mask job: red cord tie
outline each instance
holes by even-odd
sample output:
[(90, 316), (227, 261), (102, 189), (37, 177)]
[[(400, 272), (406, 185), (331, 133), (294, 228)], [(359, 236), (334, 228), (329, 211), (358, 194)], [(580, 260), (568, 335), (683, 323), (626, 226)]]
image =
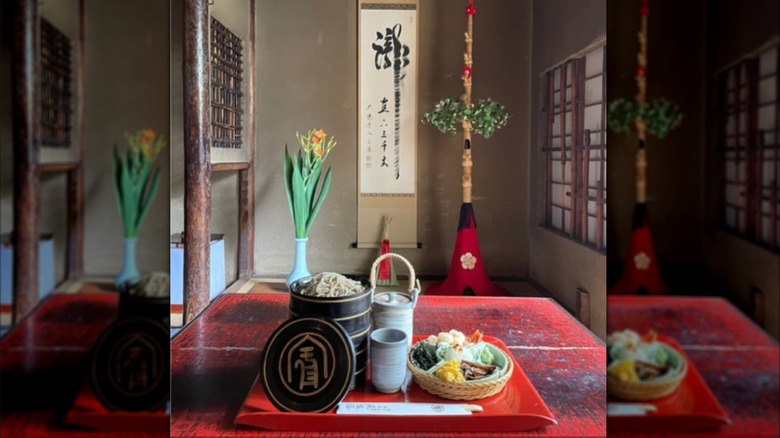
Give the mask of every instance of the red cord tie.
[(636, 75), (640, 77), (646, 77), (647, 69), (645, 66), (638, 66), (636, 70)]
[(462, 77), (464, 74), (467, 78), (471, 78), (472, 74), (472, 68), (468, 66), (464, 66), (462, 72)]
[(648, 0), (643, 0), (643, 2), (642, 6), (640, 10), (641, 16), (645, 17), (649, 16), (650, 11), (648, 3)]
[(469, 4), (466, 9), (466, 15), (469, 16), (474, 16), (476, 12), (475, 7), (472, 5), (474, 4)]

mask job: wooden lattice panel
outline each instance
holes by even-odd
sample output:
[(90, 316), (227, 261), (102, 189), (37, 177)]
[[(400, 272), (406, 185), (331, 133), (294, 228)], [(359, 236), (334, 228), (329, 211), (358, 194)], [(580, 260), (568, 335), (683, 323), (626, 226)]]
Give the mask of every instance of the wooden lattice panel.
[(227, 148), (240, 149), (242, 144), (242, 93), (241, 89), (242, 65), (242, 40), (216, 19), (212, 17), (211, 22), (211, 102), (212, 146), (218, 148)]
[(41, 75), (41, 146), (51, 148), (69, 148), (71, 126), (70, 122), (71, 110), (71, 47), (70, 40), (45, 19), (41, 19), (40, 27)]

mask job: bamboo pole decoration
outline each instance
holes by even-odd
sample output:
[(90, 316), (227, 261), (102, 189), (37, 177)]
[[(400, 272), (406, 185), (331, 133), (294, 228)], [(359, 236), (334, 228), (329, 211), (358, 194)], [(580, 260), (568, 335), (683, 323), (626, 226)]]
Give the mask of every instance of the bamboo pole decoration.
[[(635, 78), (637, 84), (638, 92), (636, 96), (636, 102), (640, 107), (644, 106), (646, 102), (647, 68), (647, 27), (649, 12), (648, 0), (642, 0), (642, 6), (640, 11), (641, 17), (641, 28), (638, 37), (640, 48), (637, 58), (638, 65)], [(637, 119), (635, 123), (638, 139), (640, 143), (636, 156), (636, 197), (638, 203), (646, 203), (646, 169), (647, 165), (645, 144), (646, 140), (646, 124), (641, 120)]]
[[(467, 21), (467, 31), (465, 34), (466, 51), (464, 54), (464, 65), (461, 78), (462, 78), (464, 87), (464, 93), (460, 99), (469, 107), (471, 103), (472, 79), (472, 70), (473, 60), (472, 56), (473, 40), (473, 18), (475, 11), (473, 0), (469, 0), (469, 4), (466, 9)], [(472, 129), (469, 121), (463, 119), (462, 123), (464, 144), (464, 148), (462, 160), (463, 174), (462, 180), (463, 194), (463, 203), (472, 203), (472, 176), (471, 176), (473, 164), (471, 157), (471, 133)]]

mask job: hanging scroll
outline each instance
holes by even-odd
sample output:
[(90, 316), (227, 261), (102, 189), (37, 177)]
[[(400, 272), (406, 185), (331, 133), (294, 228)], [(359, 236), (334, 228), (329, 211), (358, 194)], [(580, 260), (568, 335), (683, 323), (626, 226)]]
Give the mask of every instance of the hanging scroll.
[(393, 217), (395, 247), (416, 247), (416, 166), (417, 127), (419, 123), (417, 99), (418, 0), (389, 2), (359, 0), (358, 61), (359, 86), (358, 203), (358, 247), (378, 247), (381, 242), (382, 221), (385, 216)]

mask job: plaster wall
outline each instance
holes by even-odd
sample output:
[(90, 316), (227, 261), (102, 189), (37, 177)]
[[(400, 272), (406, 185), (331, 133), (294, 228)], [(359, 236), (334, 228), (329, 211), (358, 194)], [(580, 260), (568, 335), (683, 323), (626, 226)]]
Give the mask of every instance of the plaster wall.
[[(680, 2), (673, 0), (654, 0), (651, 4), (651, 13), (648, 24), (648, 70), (647, 100), (664, 98), (679, 105), (684, 116), (682, 124), (662, 140), (650, 135), (647, 145), (647, 204), (658, 262), (663, 276), (671, 288), (691, 294), (712, 292), (703, 264), (702, 238), (704, 229), (704, 135), (705, 118), (704, 105), (705, 85), (703, 79), (706, 56), (704, 38), (705, 26), (702, 11), (706, 10), (706, 2), (702, 0)], [(635, 159), (637, 140), (634, 134), (616, 134), (609, 130), (608, 203), (608, 275), (610, 284), (617, 281), (622, 271), (622, 264), (628, 245), (635, 201)], [(609, 1), (607, 9), (608, 55), (608, 97), (610, 101), (620, 97), (633, 98), (637, 91), (634, 76), (636, 70), (637, 36), (640, 24), (639, 5), (633, 2)]]
[[(122, 226), (117, 209), (112, 179), (112, 148), (116, 145), (127, 147), (124, 133), (149, 128), (169, 141), (169, 28), (170, 12), (168, 3), (154, 0), (141, 0), (130, 2), (119, 0), (86, 0), (85, 143), (85, 237), (84, 242), (85, 274), (114, 276), (120, 271), (122, 260)], [(152, 270), (169, 271), (169, 248), (167, 240), (169, 225), (169, 212), (170, 150), (168, 145), (158, 157), (155, 166), (161, 168), (161, 181), (158, 193), (138, 234), (137, 260), (140, 273)]]
[[(762, 291), (764, 296), (764, 327), (768, 333), (776, 338), (780, 338), (780, 253), (760, 246), (736, 235), (710, 225), (706, 231), (703, 242), (706, 265), (718, 283), (727, 289), (733, 301), (748, 314), (752, 316), (753, 307), (751, 291), (755, 288)], [(732, 0), (726, 0), (710, 4), (707, 27), (708, 43), (707, 81), (710, 88), (707, 107), (713, 120), (715, 92), (714, 80), (716, 73), (768, 42), (780, 36), (780, 3), (770, 0), (761, 0), (748, 3)], [(713, 132), (710, 128), (707, 145), (708, 193), (714, 195), (717, 188), (716, 179), (718, 172), (715, 155), (712, 151), (714, 143)], [(717, 220), (717, 207), (713, 201), (714, 196), (707, 199), (706, 221), (711, 225)]]
[[(169, 10), (166, 3), (149, 0), (132, 2), (87, 0), (85, 13), (86, 29), (85, 70), (85, 138), (83, 163), (85, 167), (85, 236), (84, 241), (85, 275), (115, 276), (122, 264), (122, 227), (117, 210), (111, 174), (111, 151), (114, 145), (125, 145), (124, 132), (149, 127), (168, 139), (168, 30)], [(0, 87), (4, 97), (0, 104), (0, 130), (2, 173), (0, 180), (0, 228), (3, 233), (13, 230), (13, 165), (10, 58), (9, 26), (3, 26), (3, 47), (0, 64)], [(160, 189), (139, 235), (138, 266), (140, 271), (168, 269), (168, 255), (165, 237), (168, 233), (169, 157), (167, 148), (157, 160), (162, 172)], [(64, 280), (65, 273), (66, 215), (66, 178), (64, 174), (41, 174), (40, 232), (55, 234), (56, 282)], [(76, 48), (78, 25), (78, 0), (45, 1), (41, 6), (40, 13), (69, 37), (74, 51), (72, 69), (74, 84), (78, 63)], [(74, 94), (72, 126), (76, 126)], [(4, 2), (4, 19), (9, 16), (5, 9), (11, 2)]]
[[(283, 145), (296, 146), (295, 132), (321, 127), (340, 142), (326, 163), (333, 167), (333, 182), (327, 198), (311, 230), (308, 245), (309, 270), (315, 272), (326, 270), (366, 275), (378, 251), (350, 248), (356, 239), (357, 209), (357, 2), (346, 0), (323, 2), (310, 0), (256, 1), (257, 56), (257, 106), (255, 211), (255, 275), (285, 277), (290, 272), (293, 256), (293, 228), (287, 204), (283, 176)], [(474, 41), (475, 76), (473, 94), (476, 99), (490, 97), (504, 103), (513, 119), (490, 140), (474, 139), (474, 201), (485, 262), (491, 276), (526, 277), (528, 272), (528, 166), (529, 82), (531, 1), (498, 0), (484, 3), (475, 18)], [(461, 163), (462, 143), (460, 137), (443, 134), (424, 124), (418, 130), (418, 238), (424, 248), (396, 250), (411, 261), (419, 275), (446, 275), (455, 238), (461, 199)], [(463, 35), (466, 23), (463, 8), (443, 0), (421, 0), (420, 5), (420, 54), (418, 114), (429, 111), (437, 100), (447, 96), (458, 97), (463, 91), (459, 76), (464, 48)], [(171, 233), (183, 230), (183, 168), (181, 106), (181, 43), (176, 41), (181, 29), (179, 1), (173, 1), (171, 91), (173, 148), (172, 165)], [(230, 283), (235, 273), (237, 184), (236, 176), (219, 176), (212, 179), (212, 233), (226, 233), (227, 276)]]
[[(544, 208), (545, 180), (545, 155), (541, 152), (543, 136), (540, 131), (542, 124), (534, 123), (530, 126), (531, 142), (529, 166), (531, 184), (527, 188), (532, 208), (529, 226), (529, 277), (541, 285), (563, 306), (571, 311), (575, 310), (577, 289), (581, 288), (590, 294), (591, 330), (603, 339), (606, 335), (606, 258), (604, 254), (567, 238), (545, 227)], [(569, 2), (562, 0), (535, 0), (533, 4), (533, 60), (531, 64), (532, 119), (537, 120), (541, 115), (540, 87), (543, 72), (586, 48), (604, 36), (606, 31), (606, 0), (591, 0), (579, 2), (577, 9), (568, 7)], [(556, 33), (554, 38), (548, 37), (552, 32)], [(610, 192), (613, 186), (608, 184)]]
[[(325, 3), (308, 0), (277, 1), (259, 0), (258, 5), (258, 96), (255, 271), (264, 275), (287, 275), (291, 267), (293, 252), (293, 229), (285, 194), (282, 165), (284, 144), (296, 145), (295, 132), (320, 126), (340, 141), (329, 158), (334, 173), (331, 190), (311, 230), (309, 241), (309, 267), (312, 272), (327, 270), (366, 274), (378, 251), (349, 247), (356, 240), (357, 144), (357, 1), (343, 0)], [(528, 219), (527, 168), (529, 109), (528, 69), (531, 1), (498, 0), (482, 3), (474, 22), (474, 99), (491, 97), (503, 103), (512, 117), (509, 124), (488, 141), (476, 136), (473, 145), (474, 202), (482, 252), (489, 275), (525, 277), (528, 271)], [(446, 275), (456, 234), (461, 197), (461, 170), (462, 138), (440, 133), (427, 124), (418, 127), (418, 237), (423, 249), (399, 249), (421, 275)], [(458, 97), (463, 91), (460, 74), (465, 46), (463, 39), (466, 23), (463, 5), (443, 0), (420, 0), (418, 115), (429, 111), (435, 102), (446, 96)]]

